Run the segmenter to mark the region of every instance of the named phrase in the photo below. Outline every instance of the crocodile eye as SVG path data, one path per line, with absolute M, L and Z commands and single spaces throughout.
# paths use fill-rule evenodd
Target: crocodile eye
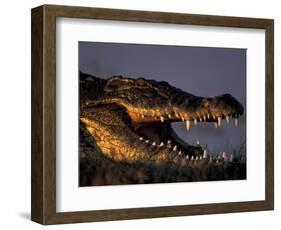
M 106 92 L 110 92 L 116 90 L 122 90 L 127 89 L 132 87 L 133 81 L 133 80 L 125 78 L 124 78 L 121 76 L 113 76 L 110 80 L 109 79 L 107 83 L 104 88 L 104 89 Z
M 136 82 L 138 86 L 148 86 L 148 83 L 143 79 L 138 79 L 140 80 L 136 80 L 138 81 Z

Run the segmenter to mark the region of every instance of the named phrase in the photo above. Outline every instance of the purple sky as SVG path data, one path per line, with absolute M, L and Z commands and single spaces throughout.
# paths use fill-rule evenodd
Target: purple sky
M 230 93 L 243 104 L 245 111 L 246 109 L 246 49 L 220 48 L 197 47 L 177 46 L 151 45 L 133 44 L 111 43 L 89 42 L 79 42 L 79 70 L 86 73 L 92 74 L 98 77 L 106 79 L 114 75 L 119 75 L 128 76 L 133 78 L 142 77 L 162 81 L 166 81 L 171 85 L 198 96 L 210 97 L 226 93 Z M 201 144 L 207 145 L 209 150 L 215 154 L 224 151 L 228 151 L 232 148 L 237 148 L 242 142 L 246 140 L 246 111 L 239 121 L 238 128 L 234 126 L 233 119 L 228 125 L 224 120 L 221 128 L 215 129 L 213 124 L 200 124 L 195 127 L 193 125 L 190 131 L 187 131 L 183 122 L 173 123 L 173 126 L 179 136 L 187 142 L 193 145 L 198 139 Z

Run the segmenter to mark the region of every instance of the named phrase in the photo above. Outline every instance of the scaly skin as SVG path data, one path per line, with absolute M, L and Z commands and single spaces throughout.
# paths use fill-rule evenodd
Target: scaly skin
M 230 156 L 222 156 L 218 158 L 212 158 L 204 154 L 201 146 L 192 146 L 180 139 L 175 133 L 171 127 L 171 122 L 185 121 L 188 130 L 192 123 L 197 124 L 197 122 L 214 122 L 216 126 L 220 126 L 223 119 L 229 120 L 232 116 L 237 124 L 238 117 L 242 115 L 244 110 L 242 105 L 234 98 L 228 94 L 223 95 L 211 98 L 198 97 L 171 86 L 165 82 L 159 82 L 152 80 L 126 78 L 119 76 L 115 76 L 107 81 L 86 74 L 80 73 L 80 120 L 85 126 L 102 154 L 115 162 L 137 163 L 152 162 L 173 162 L 177 164 L 202 167 L 203 165 L 223 162 L 227 160 L 232 160 Z

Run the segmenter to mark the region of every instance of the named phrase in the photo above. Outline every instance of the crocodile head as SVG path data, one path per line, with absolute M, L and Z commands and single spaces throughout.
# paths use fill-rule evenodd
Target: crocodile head
M 237 126 L 238 118 L 243 114 L 244 108 L 234 97 L 229 94 L 225 94 L 210 98 L 197 96 L 191 94 L 183 91 L 170 85 L 166 82 L 160 82 L 153 80 L 147 80 L 143 78 L 134 79 L 120 76 L 115 76 L 106 81 L 98 81 L 98 78 L 87 75 L 81 75 L 80 91 L 84 91 L 84 95 L 93 95 L 82 97 L 80 119 L 85 125 L 87 129 L 96 142 L 102 153 L 114 161 L 120 161 L 131 162 L 152 160 L 159 161 L 173 161 L 179 158 L 191 158 L 194 156 L 202 156 L 204 150 L 198 145 L 194 146 L 190 145 L 177 136 L 171 125 L 172 122 L 184 122 L 188 131 L 199 122 L 213 122 L 215 127 L 219 127 L 224 119 L 228 123 L 230 119 L 234 119 Z M 100 92 L 98 97 L 94 96 L 95 92 Z M 97 89 L 90 92 L 86 89 Z

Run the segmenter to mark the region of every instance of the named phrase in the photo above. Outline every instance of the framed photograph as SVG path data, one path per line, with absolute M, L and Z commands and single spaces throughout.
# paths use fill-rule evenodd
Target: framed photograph
M 43 5 L 32 10 L 32 202 L 31 219 L 42 224 L 54 224 L 192 215 L 267 210 L 274 210 L 274 83 L 273 79 L 274 43 L 274 25 L 272 19 L 263 19 L 140 11 L 50 5 Z

